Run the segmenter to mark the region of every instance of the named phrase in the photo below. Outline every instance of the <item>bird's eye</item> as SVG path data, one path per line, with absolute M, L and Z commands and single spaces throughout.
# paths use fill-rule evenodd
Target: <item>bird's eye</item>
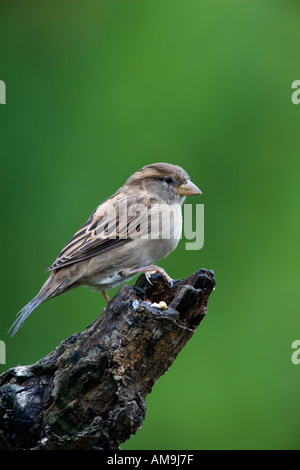
M 167 178 L 166 176 L 164 180 L 167 184 L 171 184 L 173 181 L 173 179 L 171 177 L 167 176 Z

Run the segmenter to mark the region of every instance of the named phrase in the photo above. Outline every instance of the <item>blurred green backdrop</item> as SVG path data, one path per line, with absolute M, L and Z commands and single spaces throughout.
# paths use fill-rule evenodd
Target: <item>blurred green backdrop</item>
M 6 334 L 18 310 L 37 293 L 46 278 L 45 269 L 52 263 L 63 246 L 99 203 L 121 186 L 131 173 L 148 163 L 162 161 L 182 165 L 203 192 L 200 202 L 205 204 L 205 245 L 199 252 L 185 251 L 183 239 L 177 250 L 160 263 L 173 278 L 182 278 L 202 267 L 215 270 L 217 285 L 210 301 L 206 318 L 168 372 L 157 382 L 147 400 L 147 416 L 141 430 L 123 445 L 122 449 L 300 449 L 300 366 L 291 362 L 291 343 L 300 337 L 299 292 L 299 234 L 300 107 L 291 103 L 291 83 L 300 78 L 299 41 L 300 6 L 298 1 L 222 0 L 129 0 L 27 2 L 0 2 L 0 77 L 7 85 L 7 104 L 0 107 L 1 191 L 1 302 L 0 339 L 6 343 L 6 365 L 0 364 L 0 373 L 15 365 L 35 362 L 53 349 L 66 337 L 85 328 L 102 310 L 105 304 L 101 295 L 83 288 L 72 291 L 39 307 L 12 339 Z

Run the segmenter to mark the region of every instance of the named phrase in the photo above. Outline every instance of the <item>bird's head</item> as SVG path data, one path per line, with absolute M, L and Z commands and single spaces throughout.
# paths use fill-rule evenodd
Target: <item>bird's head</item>
M 139 192 L 142 197 L 146 197 L 164 203 L 171 204 L 178 203 L 182 204 L 186 196 L 193 195 L 198 195 L 202 194 L 201 190 L 193 183 L 192 183 L 188 174 L 181 167 L 166 163 L 155 163 L 143 167 L 132 175 L 125 184 L 127 190 L 132 191 Z

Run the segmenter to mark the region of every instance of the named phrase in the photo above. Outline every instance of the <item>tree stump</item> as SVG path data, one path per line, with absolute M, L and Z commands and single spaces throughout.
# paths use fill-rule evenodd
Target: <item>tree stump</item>
M 185 279 L 174 281 L 173 287 L 168 287 L 159 273 L 151 277 L 152 285 L 147 282 L 144 275 L 140 276 L 135 286 L 124 285 L 110 302 L 99 317 L 82 332 L 73 335 L 65 340 L 52 352 L 34 364 L 27 366 L 19 366 L 8 370 L 0 376 L 0 449 L 48 449 L 116 449 L 141 427 L 146 413 L 145 399 L 158 379 L 171 365 L 180 351 L 191 337 L 206 314 L 208 299 L 215 285 L 214 272 L 202 269 Z

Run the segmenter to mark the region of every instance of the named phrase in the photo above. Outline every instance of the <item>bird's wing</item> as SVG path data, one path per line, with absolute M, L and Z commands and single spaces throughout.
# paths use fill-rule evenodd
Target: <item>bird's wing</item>
M 100 254 L 121 246 L 142 235 L 149 233 L 148 223 L 149 217 L 149 213 L 147 207 L 134 200 L 127 200 L 125 204 L 122 198 L 116 194 L 104 202 L 93 212 L 88 220 L 74 235 L 65 246 L 53 264 L 47 270 L 54 270 Z

